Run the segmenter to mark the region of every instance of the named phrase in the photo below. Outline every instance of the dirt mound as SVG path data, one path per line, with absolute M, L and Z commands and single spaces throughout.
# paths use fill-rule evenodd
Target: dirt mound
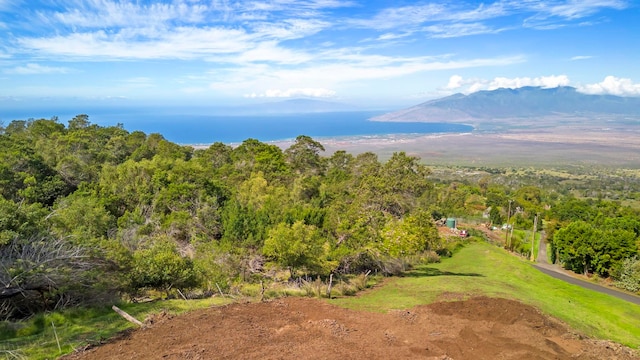
M 261 303 L 237 304 L 197 311 L 182 316 L 155 318 L 151 327 L 126 334 L 121 338 L 108 344 L 69 356 L 68 359 L 312 359 L 343 358 L 354 359 L 415 358 L 437 360 L 456 359 L 640 359 L 628 348 L 607 342 L 584 339 L 569 331 L 565 326 L 530 307 L 514 301 L 481 297 L 464 301 L 442 302 L 407 310 L 390 312 L 386 314 L 360 312 L 341 308 L 324 301 L 305 298 L 288 298 Z

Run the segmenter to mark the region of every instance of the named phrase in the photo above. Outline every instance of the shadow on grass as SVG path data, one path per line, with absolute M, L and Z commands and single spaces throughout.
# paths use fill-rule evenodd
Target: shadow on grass
M 421 267 L 407 272 L 402 276 L 407 277 L 421 277 L 444 276 L 459 276 L 480 277 L 484 277 L 484 275 L 477 273 L 459 273 L 439 270 L 439 269 L 427 267 Z

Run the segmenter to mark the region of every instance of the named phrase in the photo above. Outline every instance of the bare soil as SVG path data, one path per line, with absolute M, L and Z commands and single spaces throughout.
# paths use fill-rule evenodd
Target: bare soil
M 197 311 L 174 317 L 163 314 L 147 320 L 147 328 L 126 333 L 110 343 L 70 355 L 67 359 L 349 359 L 504 359 L 640 359 L 634 351 L 614 343 L 587 339 L 573 332 L 560 322 L 542 314 L 535 308 L 511 300 L 480 297 L 462 301 L 451 295 L 448 300 L 407 310 L 400 310 L 387 313 L 368 313 L 341 308 L 326 301 L 307 298 L 286 298 L 267 302 L 236 304 Z

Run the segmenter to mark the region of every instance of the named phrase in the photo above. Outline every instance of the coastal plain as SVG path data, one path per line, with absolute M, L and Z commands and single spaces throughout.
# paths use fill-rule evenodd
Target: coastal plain
M 426 165 L 448 165 L 481 167 L 558 166 L 592 166 L 606 168 L 640 168 L 640 121 L 635 121 L 622 125 L 609 126 L 606 122 L 584 122 L 559 119 L 554 123 L 547 119 L 533 120 L 528 124 L 520 122 L 518 127 L 504 123 L 499 126 L 474 125 L 477 129 L 469 133 L 455 134 L 397 134 L 370 136 L 319 138 L 329 156 L 340 149 L 354 154 L 371 151 L 377 154 L 381 160 L 388 158 L 395 152 L 403 151 L 411 155 L 420 157 Z M 274 143 L 284 148 L 292 144 L 292 141 L 279 141 Z

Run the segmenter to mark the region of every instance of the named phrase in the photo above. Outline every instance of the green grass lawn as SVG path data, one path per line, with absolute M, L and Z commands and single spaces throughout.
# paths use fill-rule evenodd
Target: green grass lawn
M 546 313 L 564 321 L 575 330 L 589 337 L 612 340 L 634 348 L 640 348 L 640 306 L 603 294 L 572 285 L 545 275 L 534 268 L 530 262 L 509 254 L 502 249 L 484 242 L 476 242 L 468 245 L 455 254 L 452 258 L 445 259 L 440 263 L 420 266 L 403 277 L 388 279 L 385 283 L 357 297 L 335 299 L 331 302 L 348 308 L 382 312 L 394 309 L 406 309 L 418 305 L 434 302 L 443 294 L 456 294 L 466 298 L 480 295 L 518 300 L 536 307 Z

